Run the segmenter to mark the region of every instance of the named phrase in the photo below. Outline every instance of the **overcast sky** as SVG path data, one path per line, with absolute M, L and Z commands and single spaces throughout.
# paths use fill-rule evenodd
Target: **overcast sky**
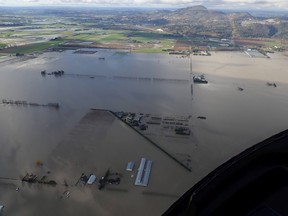
M 142 7 L 140 6 L 149 7 L 181 7 L 197 5 L 201 5 L 205 6 L 209 8 L 238 8 L 269 9 L 276 8 L 288 10 L 288 0 L 0 0 L 0 6 L 11 5 L 17 6 L 43 5 L 49 5 L 53 6 L 62 5 L 71 6 L 75 5 L 98 6 L 127 6 Z

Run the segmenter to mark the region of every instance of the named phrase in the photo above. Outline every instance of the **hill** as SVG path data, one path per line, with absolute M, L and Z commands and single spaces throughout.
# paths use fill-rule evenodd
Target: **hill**
M 217 37 L 231 37 L 232 29 L 227 15 L 221 12 L 210 10 L 202 6 L 193 6 L 195 7 L 190 7 L 177 10 L 169 14 L 166 18 L 169 22 L 169 25 L 166 26 L 167 29 L 175 33 L 189 36 L 196 35 L 201 35 Z
M 186 36 L 204 36 L 224 38 L 242 37 L 257 38 L 288 38 L 287 30 L 288 20 L 287 18 L 276 17 L 253 17 L 249 12 L 227 13 L 214 10 L 210 10 L 203 6 L 199 5 L 185 8 L 178 9 L 173 11 L 166 10 L 162 10 L 151 12 L 136 13 L 125 16 L 125 21 L 121 17 L 117 17 L 118 22 L 133 24 L 148 25 L 158 26 L 170 33 Z

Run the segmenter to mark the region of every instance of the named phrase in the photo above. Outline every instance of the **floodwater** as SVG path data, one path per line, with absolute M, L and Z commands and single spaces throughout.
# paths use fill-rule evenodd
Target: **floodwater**
M 2 65 L 0 76 L 0 99 L 23 100 L 43 104 L 50 102 L 58 102 L 61 108 L 57 111 L 52 108 L 40 107 L 21 107 L 0 105 L 0 132 L 2 145 L 8 146 L 6 151 L 11 151 L 10 146 L 14 146 L 15 152 L 27 151 L 35 157 L 43 158 L 47 154 L 45 150 L 51 149 L 51 145 L 55 145 L 91 108 L 99 108 L 112 110 L 153 113 L 175 113 L 186 114 L 190 112 L 191 103 L 187 81 L 188 76 L 185 60 L 157 56 L 152 58 L 147 55 L 115 55 L 114 51 L 104 50 L 93 55 L 74 54 L 70 51 L 63 53 L 47 53 L 35 59 L 24 62 Z M 48 76 L 44 77 L 39 74 L 43 70 L 50 72 L 57 70 L 64 70 L 68 75 L 61 77 Z M 160 81 L 141 79 L 130 79 L 134 78 L 153 78 L 180 79 L 186 82 L 166 80 Z M 25 159 L 17 156 L 17 160 L 23 161 Z M 98 59 L 105 56 L 105 61 Z M 40 147 L 39 143 L 47 143 Z M 72 76 L 72 74 L 87 76 Z M 179 108 L 178 104 L 184 105 Z
M 0 105 L 0 205 L 4 203 L 8 215 L 26 215 L 45 214 L 41 209 L 47 210 L 46 215 L 75 215 L 81 213 L 88 215 L 118 215 L 146 215 L 144 210 L 154 204 L 148 215 L 159 215 L 191 186 L 219 165 L 246 148 L 287 128 L 288 124 L 288 81 L 276 79 L 277 87 L 269 86 L 265 82 L 275 82 L 270 74 L 276 71 L 279 76 L 287 77 L 278 67 L 287 68 L 287 59 L 277 56 L 266 59 L 252 59 L 244 53 L 229 53 L 229 62 L 226 54 L 215 53 L 210 57 L 193 57 L 193 71 L 198 74 L 205 73 L 210 84 L 193 86 L 193 95 L 191 95 L 190 59 L 173 56 L 153 54 L 120 54 L 112 50 L 100 50 L 95 54 L 73 54 L 73 50 L 60 53 L 45 53 L 34 59 L 22 62 L 0 64 L 0 99 L 22 100 L 43 104 L 58 102 L 61 106 L 59 110 L 43 107 Z M 129 111 L 156 114 L 192 116 L 192 130 L 193 142 L 184 145 L 171 142 L 167 144 L 167 149 L 172 152 L 189 153 L 191 157 L 192 172 L 186 171 L 149 144 L 138 137 L 124 125 L 113 118 L 104 121 L 96 117 L 94 124 L 80 121 L 92 108 L 105 109 L 116 111 Z M 60 186 L 55 187 L 29 186 L 18 181 L 20 175 L 35 171 L 35 161 L 39 160 L 44 163 L 43 171 L 50 169 L 56 180 L 66 178 L 72 182 L 83 172 L 89 172 L 95 166 L 101 176 L 106 168 L 103 161 L 107 160 L 112 169 L 124 169 L 127 161 L 140 159 L 142 155 L 156 162 L 150 188 L 136 188 L 129 180 L 129 175 L 124 173 L 122 191 L 104 191 L 104 196 L 96 188 L 71 188 L 71 197 L 59 200 L 66 188 Z M 49 72 L 57 70 L 64 70 L 66 74 L 61 77 L 39 75 L 42 70 Z M 101 143 L 101 150 L 91 146 L 91 142 Z M 95 159 L 89 160 L 93 155 L 87 153 L 95 151 Z M 133 201 L 137 203 L 136 209 L 131 210 Z M 197 119 L 197 116 L 206 116 L 206 120 Z M 142 195 L 148 192 L 158 196 Z M 83 150 L 76 143 L 83 143 Z M 112 155 L 119 152 L 114 161 Z M 64 151 L 69 148 L 70 142 L 72 151 Z M 135 148 L 135 143 L 139 143 L 139 147 Z M 19 192 L 15 191 L 16 187 L 20 188 Z M 245 89 L 239 92 L 238 87 Z M 240 71 L 245 71 L 245 77 Z M 4 180 L 10 178 L 16 180 Z

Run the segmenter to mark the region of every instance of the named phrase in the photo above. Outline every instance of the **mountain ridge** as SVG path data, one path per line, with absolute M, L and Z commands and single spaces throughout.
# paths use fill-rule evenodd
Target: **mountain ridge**
M 256 37 L 269 38 L 288 38 L 287 25 L 288 27 L 288 19 L 273 18 L 254 17 L 248 12 L 236 12 L 226 13 L 216 10 L 211 10 L 201 5 L 200 5 L 177 9 L 173 11 L 158 11 L 150 13 L 143 13 L 139 18 L 143 24 L 146 19 L 148 24 L 152 24 L 154 21 L 154 25 L 161 27 L 168 32 L 185 36 L 205 36 L 226 38 L 243 37 L 258 38 Z

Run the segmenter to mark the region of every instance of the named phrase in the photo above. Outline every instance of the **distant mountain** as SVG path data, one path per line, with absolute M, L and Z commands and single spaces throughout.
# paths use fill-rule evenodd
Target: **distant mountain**
M 195 6 L 176 10 L 176 11 L 166 14 L 165 19 L 169 21 L 169 24 L 165 26 L 166 30 L 188 36 L 197 35 L 201 35 L 226 38 L 237 37 L 247 37 L 254 38 L 258 37 L 265 38 L 288 38 L 288 18 L 280 17 L 253 17 L 249 12 L 225 13 L 208 9 L 203 6 Z
M 199 6 L 188 7 L 179 9 L 174 12 L 180 14 L 185 14 L 189 13 L 187 14 L 195 13 L 195 11 L 197 12 L 201 11 L 203 12 L 207 12 L 208 10 L 207 8 L 201 5 L 197 5 Z
M 217 19 L 221 18 L 225 18 L 225 14 L 221 12 L 210 10 L 202 6 L 193 6 L 195 7 L 190 7 L 176 10 L 169 15 L 168 18 L 170 21 L 177 20 L 187 21 L 191 22 L 197 20 Z
M 234 36 L 239 37 L 259 37 L 264 38 L 279 37 L 283 37 L 279 34 L 284 31 L 283 24 L 285 21 L 278 18 L 257 18 L 253 16 L 249 13 L 245 13 L 241 12 L 242 13 L 232 13 L 227 15 L 229 18 L 233 26 L 234 32 Z
M 224 37 L 231 37 L 232 29 L 227 15 L 219 11 L 209 10 L 203 6 L 196 6 L 180 9 L 168 14 L 165 18 L 169 21 L 169 25 L 166 26 L 167 29 L 176 33 L 185 35 L 189 36 L 194 35 L 206 35 Z
M 227 15 L 235 20 L 243 20 L 250 19 L 254 19 L 254 18 L 250 13 L 246 12 L 234 12 Z
M 184 10 L 189 10 L 194 11 L 192 10 L 197 11 L 202 11 L 200 10 L 205 11 L 209 10 L 204 6 L 202 5 L 196 5 L 198 6 L 193 6 L 184 8 Z
M 127 16 L 118 16 L 116 21 L 124 24 L 149 25 L 156 26 L 170 33 L 186 36 L 203 36 L 224 38 L 243 37 L 248 37 L 252 38 L 256 37 L 267 38 L 275 37 L 282 38 L 288 38 L 288 18 L 280 17 L 255 17 L 247 12 L 242 12 L 234 13 L 236 12 L 226 13 L 214 10 L 210 10 L 203 6 L 200 5 L 191 7 L 183 8 L 172 11 L 167 10 L 163 10 L 148 12 L 128 14 Z

